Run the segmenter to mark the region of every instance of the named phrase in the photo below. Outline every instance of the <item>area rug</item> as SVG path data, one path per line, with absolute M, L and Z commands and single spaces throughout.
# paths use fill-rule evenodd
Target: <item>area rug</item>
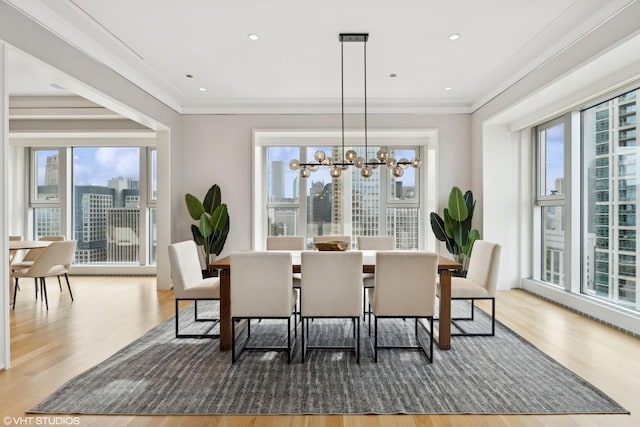
M 422 352 L 406 350 L 382 350 L 377 364 L 373 362 L 367 340 L 367 325 L 363 322 L 361 363 L 357 364 L 353 354 L 346 351 L 311 350 L 305 363 L 301 364 L 299 346 L 292 364 L 287 364 L 285 352 L 244 352 L 233 366 L 230 352 L 220 352 L 216 339 L 174 339 L 174 319 L 170 319 L 101 363 L 73 379 L 32 409 L 28 413 L 165 415 L 174 414 L 554 414 L 577 413 L 629 413 L 624 408 L 602 392 L 543 353 L 498 322 L 495 337 L 454 337 L 451 351 L 435 350 L 433 363 L 429 364 Z M 316 320 L 311 327 L 313 344 L 345 345 L 352 334 L 350 323 L 337 320 Z M 388 320 L 381 323 L 381 341 L 391 345 L 413 340 L 413 320 Z M 287 328 L 282 323 L 265 320 L 251 325 L 252 336 L 269 344 L 274 340 L 284 341 Z M 488 328 L 488 316 L 476 309 L 477 328 Z M 194 319 L 191 305 L 181 313 L 181 319 Z

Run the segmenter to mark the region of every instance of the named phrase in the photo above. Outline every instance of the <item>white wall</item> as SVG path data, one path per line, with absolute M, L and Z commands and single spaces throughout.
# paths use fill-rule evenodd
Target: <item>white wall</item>
M 231 230 L 222 255 L 228 255 L 231 251 L 251 248 L 252 210 L 252 129 L 338 129 L 340 125 L 340 115 L 188 115 L 183 117 L 183 142 L 182 150 L 184 157 L 181 164 L 174 163 L 174 170 L 180 171 L 182 184 L 173 195 L 180 205 L 175 213 L 175 221 L 179 228 L 176 234 L 178 239 L 191 239 L 190 228 L 191 221 L 184 204 L 184 194 L 188 192 L 202 198 L 212 184 L 220 185 L 224 202 L 228 204 L 231 224 Z M 469 146 L 470 117 L 464 114 L 456 115 L 369 115 L 369 129 L 414 129 L 437 128 L 439 132 L 438 157 L 437 161 L 440 173 L 438 177 L 438 189 L 439 211 L 445 207 L 450 189 L 454 184 L 467 189 L 471 184 Z M 430 226 L 426 225 L 427 232 L 431 232 Z

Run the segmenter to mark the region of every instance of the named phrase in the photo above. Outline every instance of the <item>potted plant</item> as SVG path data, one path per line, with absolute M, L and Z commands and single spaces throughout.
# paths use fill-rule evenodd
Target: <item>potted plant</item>
M 229 230 L 229 218 L 227 205 L 221 202 L 221 194 L 220 187 L 215 183 L 208 191 L 202 202 L 196 197 L 189 193 L 185 194 L 185 200 L 188 211 L 193 220 L 198 221 L 198 224 L 192 224 L 191 229 L 195 243 L 201 247 L 206 268 L 203 271 L 203 275 L 211 275 L 207 267 L 215 261 L 215 257 L 221 253 L 227 238 Z
M 439 240 L 445 242 L 447 249 L 453 256 L 455 260 L 463 265 L 462 274 L 466 272 L 468 264 L 468 260 L 471 255 L 474 242 L 481 237 L 477 229 L 472 229 L 472 220 L 475 207 L 475 202 L 471 191 L 467 191 L 463 194 L 459 188 L 454 186 L 450 193 L 448 201 L 448 208 L 445 208 L 442 217 L 435 212 L 430 213 L 430 223 L 435 236 Z

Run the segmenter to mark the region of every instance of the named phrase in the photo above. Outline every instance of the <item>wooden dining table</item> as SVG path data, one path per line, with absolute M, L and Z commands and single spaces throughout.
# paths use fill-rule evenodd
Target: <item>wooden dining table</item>
M 438 265 L 440 288 L 439 315 L 439 328 L 434 334 L 434 338 L 441 350 L 450 350 L 451 332 L 451 272 L 462 268 L 461 264 L 448 258 L 439 256 Z M 230 257 L 226 256 L 216 260 L 209 268 L 219 269 L 220 285 L 220 334 L 219 344 L 221 352 L 230 350 L 232 341 L 231 333 L 231 313 L 230 306 L 231 270 Z M 363 251 L 363 273 L 375 273 L 375 251 Z M 301 251 L 290 251 L 292 255 L 292 271 L 300 273 Z
M 48 246 L 53 242 L 42 240 L 9 240 L 9 249 L 10 253 L 15 252 L 19 250 L 27 250 L 43 248 Z M 9 301 L 13 301 L 14 285 L 13 287 L 9 276 L 9 280 L 7 282 L 9 289 L 9 293 L 10 297 Z

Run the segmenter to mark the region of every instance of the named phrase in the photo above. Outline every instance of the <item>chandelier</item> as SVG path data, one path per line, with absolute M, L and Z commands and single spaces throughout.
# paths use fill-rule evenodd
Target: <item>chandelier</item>
M 314 152 L 314 161 L 307 163 L 302 163 L 297 159 L 292 159 L 289 163 L 290 170 L 299 170 L 300 178 L 307 178 L 321 167 L 331 167 L 330 174 L 332 178 L 339 178 L 343 171 L 352 166 L 360 169 L 360 175 L 366 178 L 371 176 L 375 168 L 385 165 L 395 177 L 400 177 L 404 174 L 404 170 L 410 166 L 417 168 L 421 165 L 421 160 L 416 157 L 410 160 L 403 158 L 397 160 L 384 150 L 378 150 L 375 156 L 367 160 L 368 152 L 367 117 L 367 89 L 366 78 L 367 74 L 366 45 L 369 33 L 340 33 L 339 37 L 341 48 L 341 109 L 342 131 L 341 135 L 343 160 L 334 159 L 321 150 Z M 352 149 L 345 151 L 344 100 L 344 42 L 363 42 L 364 68 L 364 140 L 365 144 L 364 157 L 357 155 L 356 151 Z

